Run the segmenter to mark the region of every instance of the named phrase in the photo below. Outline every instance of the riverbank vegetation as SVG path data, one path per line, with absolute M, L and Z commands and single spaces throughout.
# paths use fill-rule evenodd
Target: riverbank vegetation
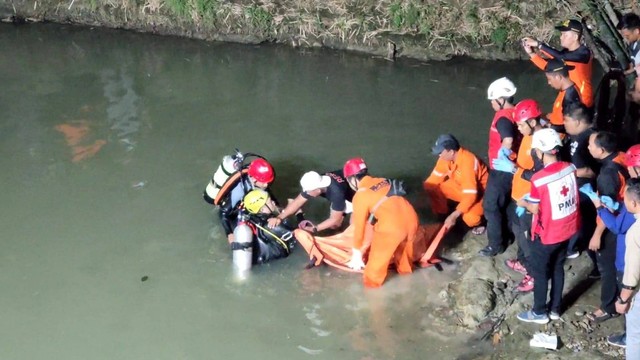
M 255 1 L 251 0 L 29 0 L 18 1 L 0 0 L 0 13 L 4 16 L 18 16 L 30 19 L 108 26 L 207 39 L 257 43 L 270 41 L 288 43 L 294 46 L 323 46 L 386 54 L 389 43 L 394 43 L 400 55 L 423 59 L 441 59 L 459 55 L 491 59 L 507 59 L 520 57 L 519 38 L 529 35 L 546 40 L 552 39 L 555 24 L 586 9 L 585 1 L 573 0 L 552 0 L 530 1 L 506 0 L 278 0 Z M 615 6 L 625 8 L 631 6 L 629 1 L 618 0 L 613 2 Z

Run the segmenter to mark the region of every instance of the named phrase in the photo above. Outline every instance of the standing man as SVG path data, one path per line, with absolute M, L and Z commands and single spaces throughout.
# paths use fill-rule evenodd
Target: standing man
M 418 226 L 418 217 L 413 207 L 401 194 L 394 181 L 383 178 L 375 178 L 369 175 L 367 167 L 362 158 L 354 158 L 347 161 L 344 166 L 343 173 L 349 185 L 356 193 L 353 199 L 353 207 L 352 222 L 354 226 L 354 233 L 352 258 L 348 265 L 352 269 L 364 268 L 363 279 L 365 287 L 380 287 L 385 280 L 390 264 L 394 263 L 398 274 L 407 274 L 412 272 L 413 252 L 413 246 Z M 367 246 L 369 251 L 366 265 L 364 265 L 363 256 Z
M 568 135 L 567 144 L 563 158 L 571 162 L 576 168 L 576 174 L 579 188 L 587 184 L 595 185 L 595 179 L 596 175 L 599 170 L 599 165 L 590 153 L 588 149 L 589 141 L 590 136 L 594 133 L 591 113 L 583 104 L 577 104 L 571 106 L 565 110 L 564 117 L 564 126 Z M 594 232 L 595 228 L 596 210 L 592 203 L 587 195 L 580 192 L 580 213 L 584 220 L 579 232 L 572 238 L 569 244 L 567 258 L 572 259 L 577 258 L 580 254 L 580 249 L 586 247 Z M 590 251 L 589 254 L 594 264 L 594 270 L 589 276 L 592 278 L 599 278 L 600 276 L 597 266 L 597 262 L 595 253 Z
M 624 271 L 622 283 L 622 289 L 615 304 L 617 312 L 621 314 L 626 314 L 626 359 L 640 359 L 640 298 L 637 294 L 638 286 L 640 282 L 640 224 L 637 220 L 640 215 L 640 179 L 631 179 L 627 184 L 624 199 L 625 206 L 629 213 L 633 214 L 636 219 L 635 223 L 631 226 L 627 232 L 625 240 L 626 245 Z
M 504 169 L 515 169 L 512 185 L 512 197 L 514 205 L 520 200 L 529 195 L 531 190 L 530 180 L 535 172 L 543 168 L 543 164 L 538 158 L 533 156 L 532 137 L 534 133 L 544 128 L 546 121 L 541 118 L 542 113 L 537 102 L 532 99 L 525 99 L 516 104 L 514 111 L 514 119 L 523 138 L 520 144 L 516 162 L 512 163 L 507 160 L 497 160 L 495 165 Z M 532 239 L 531 233 L 532 223 L 532 214 L 521 207 L 514 206 L 514 212 L 513 230 L 518 248 L 516 258 L 504 261 L 507 267 L 524 275 L 523 279 L 515 289 L 521 292 L 533 291 L 534 283 L 530 268 Z
M 637 76 L 640 72 L 640 18 L 637 14 L 631 13 L 623 15 L 617 27 L 623 37 L 627 43 L 628 47 L 627 48 L 632 61 L 627 70 L 625 70 L 625 75 L 636 73 Z
M 585 104 L 578 89 L 573 81 L 569 78 L 569 71 L 573 69 L 573 66 L 568 65 L 561 60 L 553 59 L 547 62 L 545 69 L 545 74 L 549 85 L 554 89 L 559 91 L 553 105 L 552 112 L 546 115 L 551 124 L 552 128 L 561 133 L 565 132 L 563 124 L 563 115 L 569 107 L 578 104 Z
M 344 215 L 352 212 L 352 200 L 355 192 L 349 187 L 344 177 L 342 170 L 335 170 L 321 175 L 314 171 L 310 171 L 304 174 L 300 181 L 302 192 L 292 201 L 287 206 L 277 217 L 269 219 L 269 226 L 274 227 L 289 216 L 294 214 L 303 207 L 308 200 L 318 197 L 323 197 L 331 202 L 329 218 L 315 225 L 309 221 L 303 222 L 303 229 L 313 233 L 329 229 L 338 229 L 343 223 Z
M 450 134 L 444 134 L 439 136 L 435 144 L 432 148 L 432 154 L 439 156 L 438 160 L 432 172 L 424 182 L 423 187 L 430 198 L 433 212 L 438 215 L 446 215 L 449 211 L 447 201 L 451 200 L 458 203 L 454 211 L 447 216 L 443 225 L 449 228 L 454 226 L 460 216 L 465 224 L 471 228 L 474 235 L 481 235 L 486 230 L 482 223 L 483 212 L 482 203 L 482 198 L 486 188 L 488 175 L 486 165 L 480 161 L 476 155 L 462 147 L 454 136 Z
M 600 307 L 587 317 L 598 323 L 619 315 L 615 312 L 615 300 L 619 290 L 616 279 L 616 256 L 617 238 L 615 233 L 607 230 L 607 226 L 599 216 L 596 219 L 596 227 L 589 243 L 589 250 L 596 252 L 598 269 L 601 275 L 601 284 Z M 606 197 L 616 202 L 622 202 L 624 193 L 624 187 L 629 175 L 624 162 L 624 154 L 617 151 L 617 142 L 614 134 L 609 132 L 595 132 L 590 135 L 588 149 L 591 155 L 601 163 L 600 171 L 596 179 L 597 189 L 597 195 L 601 198 Z
M 562 292 L 564 284 L 564 265 L 568 241 L 578 230 L 580 220 L 578 190 L 574 165 L 559 160 L 559 152 L 562 146 L 562 142 L 558 133 L 552 129 L 543 129 L 533 133 L 532 144 L 536 157 L 542 160 L 544 168 L 534 174 L 531 179 L 531 191 L 529 199 L 520 199 L 517 204 L 533 214 L 533 242 L 531 248 L 531 272 L 534 279 L 534 309 L 518 314 L 517 318 L 522 321 L 543 324 L 548 323 L 550 318 L 555 320 L 560 318 Z M 547 298 L 548 282 L 551 278 L 550 307 L 547 309 Z
M 510 199 L 513 177 L 512 169 L 496 169 L 493 165 L 494 160 L 503 157 L 513 154 L 517 151 L 516 139 L 517 131 L 513 120 L 514 98 L 516 87 L 508 78 L 504 77 L 493 82 L 488 89 L 488 99 L 495 113 L 489 132 L 488 157 L 490 169 L 486 189 L 483 200 L 484 215 L 487 221 L 487 229 L 488 245 L 479 251 L 479 255 L 491 257 L 503 252 L 505 247 L 505 236 L 510 233 L 511 217 L 506 208 L 510 205 Z
M 557 50 L 544 43 L 529 37 L 523 39 L 523 47 L 529 56 L 532 62 L 539 68 L 546 71 L 547 60 L 533 49 L 538 49 L 540 53 L 552 58 L 563 61 L 568 65 L 574 67 L 569 72 L 569 78 L 576 85 L 584 104 L 589 108 L 593 107 L 592 72 L 593 68 L 592 63 L 593 57 L 591 52 L 588 47 L 581 42 L 583 27 L 580 21 L 572 19 L 567 20 L 555 27 L 561 33 L 560 40 L 561 50 Z

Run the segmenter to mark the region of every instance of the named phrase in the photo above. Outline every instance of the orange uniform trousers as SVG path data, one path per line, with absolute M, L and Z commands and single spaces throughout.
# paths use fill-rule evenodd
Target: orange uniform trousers
M 431 200 L 432 209 L 435 214 L 445 215 L 449 213 L 448 200 L 450 200 L 458 203 L 463 200 L 463 196 L 465 196 L 457 183 L 452 179 L 448 179 L 439 184 L 429 184 L 425 183 L 424 187 Z M 471 208 L 461 216 L 465 224 L 470 227 L 474 227 L 480 225 L 484 211 L 483 210 L 481 198 L 480 200 L 471 206 Z
M 407 274 L 412 272 L 413 254 L 413 244 L 415 240 L 418 228 L 418 217 L 412 205 L 404 197 L 394 196 L 388 198 L 375 209 L 375 214 L 376 221 L 374 225 L 370 225 L 367 220 L 375 206 L 386 195 L 389 185 L 379 186 L 386 179 L 364 176 L 359 185 L 359 189 L 353 199 L 354 210 L 352 216 L 354 228 L 354 245 L 355 249 L 361 249 L 366 242 L 370 241 L 370 246 L 366 263 L 363 274 L 363 280 L 365 287 L 380 287 L 386 278 L 390 264 L 395 264 L 396 270 L 399 274 Z M 376 190 L 371 189 L 374 186 Z

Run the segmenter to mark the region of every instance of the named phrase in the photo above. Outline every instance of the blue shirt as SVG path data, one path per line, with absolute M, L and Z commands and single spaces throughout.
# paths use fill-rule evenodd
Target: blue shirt
M 622 210 L 617 215 L 612 213 L 605 207 L 598 209 L 598 214 L 604 223 L 610 231 L 617 235 L 616 250 L 616 256 L 615 265 L 618 272 L 624 272 L 624 260 L 626 247 L 625 244 L 625 238 L 628 230 L 636 221 L 634 215 L 628 212 L 625 206 L 622 206 Z

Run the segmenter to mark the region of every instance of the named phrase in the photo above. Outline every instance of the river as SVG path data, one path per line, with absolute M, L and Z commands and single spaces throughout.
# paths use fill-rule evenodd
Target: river
M 452 132 L 468 147 L 484 156 L 492 112 L 486 97 L 486 86 L 498 77 L 509 76 L 519 88 L 518 98 L 534 96 L 549 108 L 555 95 L 534 65 L 522 62 L 487 62 L 458 59 L 441 63 L 393 62 L 359 54 L 268 45 L 253 46 L 207 42 L 118 31 L 46 24 L 0 26 L 0 148 L 1 204 L 0 272 L 2 320 L 0 327 L 0 359 L 396 359 L 465 358 L 490 350 L 487 345 L 470 342 L 466 336 L 443 334 L 431 326 L 430 310 L 443 305 L 437 294 L 459 273 L 455 264 L 442 272 L 426 268 L 406 277 L 391 276 L 380 290 L 364 290 L 360 276 L 323 268 L 304 270 L 306 255 L 300 246 L 291 257 L 255 268 L 246 280 L 234 278 L 230 254 L 214 211 L 200 196 L 222 156 L 238 149 L 262 154 L 273 163 L 278 175 L 273 189 L 280 199 L 296 196 L 300 174 L 310 170 L 327 171 L 337 169 L 350 157 L 363 156 L 374 175 L 407 179 L 411 198 L 425 222 L 430 220 L 418 185 L 436 162 L 429 150 L 439 133 Z M 317 200 L 306 209 L 309 218 L 321 220 L 328 204 Z

